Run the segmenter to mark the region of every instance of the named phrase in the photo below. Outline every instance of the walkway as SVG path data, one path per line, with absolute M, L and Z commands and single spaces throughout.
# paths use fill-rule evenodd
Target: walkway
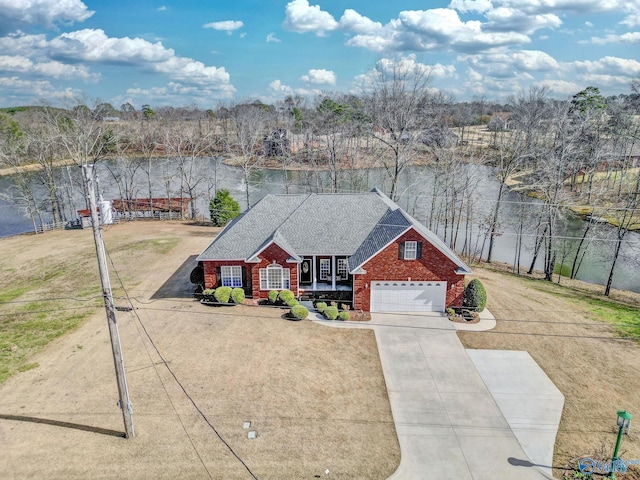
M 373 313 L 371 323 L 318 321 L 324 324 L 345 328 L 371 328 L 375 331 L 377 343 L 401 450 L 401 464 L 390 479 L 417 479 L 424 480 L 448 478 L 476 480 L 493 480 L 498 478 L 539 479 L 550 478 L 540 469 L 550 465 L 555 437 L 564 398 L 534 362 L 526 360 L 527 352 L 502 352 L 503 358 L 495 358 L 483 351 L 466 351 L 455 333 L 458 326 L 439 314 Z M 525 381 L 513 382 L 512 371 L 505 370 L 495 373 L 496 360 L 505 360 L 511 353 L 519 356 L 516 375 Z M 500 407 L 508 410 L 507 418 L 513 420 L 522 435 L 516 436 Z M 528 378 L 536 379 L 531 385 L 534 389 L 529 388 Z M 493 397 L 491 389 L 497 392 L 499 402 Z M 481 365 L 482 376 L 473 361 Z M 481 325 L 469 326 L 476 330 L 482 329 Z M 520 403 L 525 407 L 519 410 L 514 406 Z M 545 417 L 545 409 L 552 413 Z

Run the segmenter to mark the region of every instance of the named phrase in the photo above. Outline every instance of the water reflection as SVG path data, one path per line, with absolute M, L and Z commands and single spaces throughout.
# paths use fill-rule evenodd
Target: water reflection
M 105 199 L 119 198 L 127 192 L 134 197 L 165 196 L 179 196 L 180 188 L 194 191 L 196 213 L 201 218 L 208 218 L 208 202 L 218 188 L 228 189 L 244 209 L 260 200 L 265 194 L 300 193 L 314 192 L 327 193 L 332 191 L 332 179 L 327 171 L 254 169 L 250 171 L 248 198 L 242 169 L 225 165 L 219 159 L 200 158 L 182 165 L 183 176 L 178 161 L 171 159 L 158 159 L 151 164 L 141 159 L 138 165 L 115 161 L 104 161 L 96 165 L 101 192 Z M 473 219 L 468 225 L 464 220 L 458 226 L 435 224 L 435 219 L 447 205 L 441 198 L 442 182 L 450 178 L 438 177 L 431 167 L 414 167 L 406 169 L 398 185 L 399 199 L 397 203 L 418 220 L 434 230 L 450 244 L 455 237 L 456 249 L 486 253 L 488 244 L 486 236 L 486 222 L 498 193 L 498 184 L 488 166 L 464 165 L 456 174 L 472 179 L 473 188 L 463 193 L 472 199 Z M 499 219 L 501 235 L 496 238 L 493 259 L 512 265 L 516 260 L 518 231 L 522 230 L 521 270 L 527 271 L 532 260 L 536 236 L 533 214 L 540 202 L 514 192 L 508 192 L 503 201 Z M 588 248 L 581 262 L 578 278 L 594 283 L 602 284 L 606 283 L 614 248 L 614 229 L 608 226 L 594 225 L 589 235 Z M 636 263 L 640 257 L 640 235 L 629 232 L 626 237 L 614 278 L 613 287 L 640 292 L 640 277 Z M 561 214 L 558 223 L 556 247 L 557 263 L 564 263 L 569 272 L 575 257 L 574 253 L 586 225 L 582 220 L 567 214 Z M 390 181 L 383 168 L 339 172 L 337 184 L 339 192 L 368 191 L 375 187 L 385 192 L 390 191 Z M 33 231 L 32 221 L 13 203 L 0 199 L 0 237 Z M 80 169 L 72 169 L 64 175 L 71 175 L 74 186 L 73 198 L 66 202 L 67 215 L 71 218 L 72 205 L 84 209 L 85 201 L 82 193 Z M 12 177 L 0 177 L 0 192 L 8 193 L 12 184 Z M 46 198 L 44 187 L 34 178 L 34 188 L 39 198 Z M 542 269 L 542 255 L 535 266 Z M 520 218 L 524 215 L 525 223 L 520 225 Z M 45 220 L 51 220 L 50 214 L 45 214 Z

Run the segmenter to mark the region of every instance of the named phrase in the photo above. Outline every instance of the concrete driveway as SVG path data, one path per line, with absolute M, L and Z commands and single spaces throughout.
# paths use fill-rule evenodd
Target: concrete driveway
M 330 325 L 351 328 L 372 328 L 375 333 L 401 450 L 401 464 L 390 479 L 437 479 L 448 478 L 482 480 L 493 480 L 497 478 L 539 479 L 549 478 L 539 467 L 549 469 L 549 437 L 552 456 L 555 429 L 550 438 L 547 430 L 541 438 L 535 435 L 535 428 L 522 428 L 529 435 L 530 450 L 547 454 L 543 464 L 532 462 L 526 454 L 476 366 L 456 335 L 456 325 L 440 314 L 373 313 L 371 322 L 364 324 L 353 322 L 322 322 Z M 505 405 L 509 405 L 509 377 L 492 375 L 491 357 L 479 355 L 484 371 L 503 395 Z M 551 396 L 532 397 L 526 394 L 512 397 L 517 401 L 546 402 Z M 522 379 L 528 377 L 527 367 L 533 372 L 539 366 L 520 362 Z M 559 419 L 562 408 L 563 397 L 551 383 L 553 393 L 561 396 L 560 411 L 555 408 L 553 417 Z M 540 388 L 549 384 L 538 382 Z M 519 354 L 524 352 L 505 352 Z

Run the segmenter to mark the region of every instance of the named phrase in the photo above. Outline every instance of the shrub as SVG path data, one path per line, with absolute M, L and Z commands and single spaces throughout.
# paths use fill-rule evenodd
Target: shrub
M 301 305 L 296 305 L 291 308 L 291 315 L 297 319 L 302 320 L 306 319 L 309 313 L 307 308 Z
M 241 288 L 233 288 L 232 292 L 231 293 L 231 297 L 234 303 L 239 304 L 243 303 L 245 296 L 244 290 Z
M 454 309 L 450 307 L 446 309 L 446 312 L 449 317 L 454 317 L 456 314 Z
M 463 296 L 463 306 L 481 312 L 485 309 L 486 305 L 487 297 L 486 291 L 481 281 L 477 279 L 473 279 L 465 288 Z
M 278 291 L 276 290 L 270 290 L 268 294 L 268 299 L 270 303 L 275 304 L 278 299 Z
M 338 314 L 338 319 L 344 321 L 348 321 L 349 319 L 349 312 L 347 311 L 340 311 Z
M 289 290 L 285 289 L 280 291 L 278 295 L 278 299 L 282 301 L 284 304 L 288 304 L 287 303 L 295 298 L 293 293 Z
M 211 199 L 209 207 L 211 220 L 215 226 L 222 226 L 226 225 L 228 221 L 236 217 L 240 214 L 240 207 L 237 201 L 232 198 L 228 190 L 220 189 L 216 193 L 215 198 Z
M 214 296 L 215 290 L 216 289 L 206 289 L 202 291 L 202 299 L 207 302 L 211 302 L 215 300 Z
M 327 308 L 327 304 L 324 302 L 317 302 L 315 307 L 316 309 L 319 313 L 323 313 L 326 308 Z
M 289 307 L 293 307 L 300 304 L 299 303 L 295 298 L 293 299 L 292 299 L 287 302 L 287 306 Z
M 335 306 L 330 306 L 325 309 L 324 310 L 324 316 L 329 320 L 335 320 L 338 316 L 338 308 Z
M 228 303 L 231 295 L 232 290 L 231 287 L 221 286 L 216 289 L 214 295 L 215 299 L 220 303 Z

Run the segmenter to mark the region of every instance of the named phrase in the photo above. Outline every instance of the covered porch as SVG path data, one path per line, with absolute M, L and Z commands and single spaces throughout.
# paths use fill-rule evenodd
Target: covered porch
M 329 255 L 313 255 L 309 256 L 303 256 L 299 266 L 299 294 L 302 299 L 309 300 L 322 300 L 351 303 L 353 298 L 353 279 L 349 272 L 347 258 L 346 256 Z

